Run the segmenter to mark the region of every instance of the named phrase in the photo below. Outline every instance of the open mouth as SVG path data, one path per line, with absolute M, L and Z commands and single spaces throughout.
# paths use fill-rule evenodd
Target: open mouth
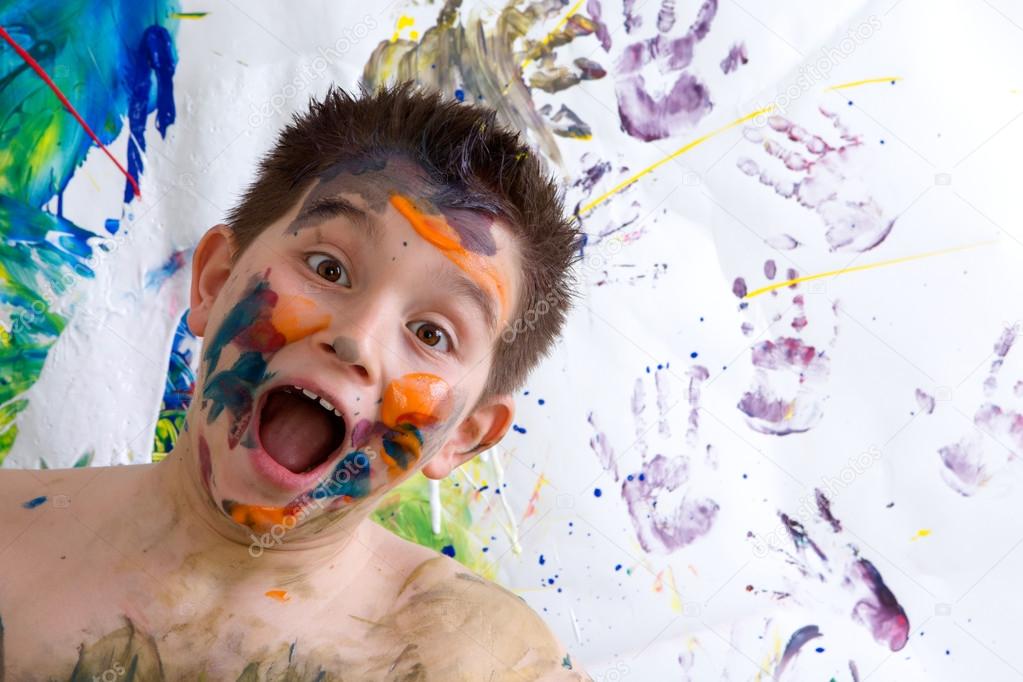
M 270 457 L 283 467 L 294 473 L 306 473 L 320 466 L 342 447 L 347 429 L 343 418 L 335 407 L 309 390 L 293 386 L 281 386 L 271 390 L 264 401 L 259 420 L 259 437 L 263 448 Z

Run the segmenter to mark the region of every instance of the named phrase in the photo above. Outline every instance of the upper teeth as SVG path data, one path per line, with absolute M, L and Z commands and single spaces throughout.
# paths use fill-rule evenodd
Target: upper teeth
M 293 387 L 299 390 L 308 397 L 314 400 L 318 400 L 321 405 L 326 409 L 333 412 L 336 416 L 341 417 L 340 412 L 330 402 L 311 391 L 305 388 L 295 386 Z

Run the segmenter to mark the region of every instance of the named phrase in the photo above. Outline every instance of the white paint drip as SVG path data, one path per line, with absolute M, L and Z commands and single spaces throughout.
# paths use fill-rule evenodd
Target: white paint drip
M 429 479 L 431 519 L 433 535 L 439 535 L 442 527 L 442 507 L 440 493 L 440 480 Z
M 508 523 L 508 527 L 506 530 L 512 543 L 513 550 L 517 555 L 522 553 L 522 548 L 519 541 L 519 537 L 518 526 L 505 494 L 501 493 L 499 496 L 507 517 Z M 504 486 L 504 470 L 496 453 L 493 457 L 489 457 L 489 450 L 482 454 L 488 456 L 482 461 L 491 463 L 494 470 L 497 487 L 498 490 L 502 490 Z
M 575 636 L 577 643 L 582 643 L 580 630 L 574 610 L 571 606 L 569 610 Z
M 521 554 L 522 548 L 519 541 L 517 524 L 504 494 L 498 494 L 508 520 L 507 524 L 500 524 L 511 542 L 513 551 L 517 554 Z M 481 461 L 485 464 L 490 463 L 495 471 L 495 479 L 499 488 L 503 486 L 504 472 L 497 457 L 490 458 L 489 450 L 480 454 Z M 457 469 L 473 489 L 480 494 L 489 506 L 491 502 L 490 498 L 463 468 Z

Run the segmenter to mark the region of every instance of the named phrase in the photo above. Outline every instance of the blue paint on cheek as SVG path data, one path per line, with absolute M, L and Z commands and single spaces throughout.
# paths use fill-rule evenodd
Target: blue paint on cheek
M 40 496 L 27 501 L 22 504 L 23 508 L 28 509 L 33 509 L 43 504 L 47 501 L 47 496 Z
M 203 398 L 212 401 L 213 405 L 208 414 L 207 423 L 214 421 L 226 406 L 233 415 L 237 416 L 251 409 L 253 392 L 260 382 L 267 378 L 265 372 L 267 364 L 261 353 L 248 352 L 241 355 L 231 369 L 219 372 L 210 378 L 204 387 Z
M 400 469 L 407 470 L 413 459 L 418 458 L 418 453 L 410 451 L 410 447 L 404 443 L 400 437 L 404 434 L 412 435 L 418 442 L 418 449 L 420 453 L 424 442 L 423 437 L 419 429 L 414 424 L 399 424 L 396 429 L 388 431 L 383 437 L 382 442 L 386 453 Z
M 320 484 L 311 493 L 312 499 L 324 499 L 329 497 L 348 496 L 354 498 L 366 497 L 370 491 L 370 479 L 371 469 L 369 456 L 360 451 L 355 451 L 346 455 L 336 466 L 329 479 Z
M 445 555 L 454 558 L 456 554 L 455 548 L 450 544 L 444 546 L 440 551 Z
M 276 304 L 276 294 L 269 290 L 269 284 L 265 279 L 257 283 L 249 294 L 236 304 L 225 317 L 204 352 L 204 359 L 208 365 L 208 369 L 211 373 L 216 367 L 219 361 L 220 355 L 226 345 L 251 327 L 261 316 L 264 312 Z

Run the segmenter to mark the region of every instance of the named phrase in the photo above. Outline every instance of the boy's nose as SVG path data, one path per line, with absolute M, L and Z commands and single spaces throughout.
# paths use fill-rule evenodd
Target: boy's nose
M 367 382 L 371 377 L 371 373 L 368 367 L 369 362 L 366 356 L 366 351 L 359 342 L 349 336 L 339 335 L 333 339 L 330 345 L 338 359 L 342 361 L 345 367 L 354 373 L 361 382 Z

